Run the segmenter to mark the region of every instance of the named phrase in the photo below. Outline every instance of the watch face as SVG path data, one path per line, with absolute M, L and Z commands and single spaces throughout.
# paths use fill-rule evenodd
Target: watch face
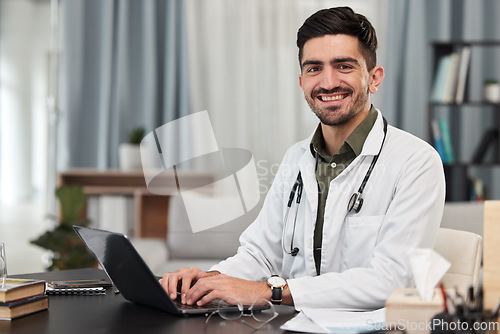
M 276 276 L 272 276 L 266 281 L 270 284 L 269 285 L 276 287 L 284 286 L 286 283 L 286 282 L 283 278 Z

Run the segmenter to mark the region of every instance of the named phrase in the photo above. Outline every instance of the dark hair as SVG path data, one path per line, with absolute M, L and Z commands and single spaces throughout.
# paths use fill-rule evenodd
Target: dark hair
M 369 71 L 376 66 L 376 61 L 377 39 L 375 30 L 371 24 L 365 16 L 356 13 L 349 7 L 335 7 L 337 8 L 324 9 L 317 12 L 310 16 L 299 29 L 297 35 L 297 45 L 299 49 L 299 63 L 301 64 L 303 53 L 303 49 L 304 45 L 308 40 L 326 35 L 334 35 L 341 34 L 353 36 L 358 39 L 360 50 L 365 60 Z

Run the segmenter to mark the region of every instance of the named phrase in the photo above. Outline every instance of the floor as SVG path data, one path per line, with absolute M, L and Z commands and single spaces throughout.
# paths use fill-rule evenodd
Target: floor
M 51 226 L 50 221 L 44 218 L 45 214 L 42 204 L 30 202 L 13 205 L 0 205 L 0 242 L 6 243 L 6 251 L 8 275 L 11 276 L 17 274 L 29 273 L 45 271 L 44 265 L 47 261 L 49 254 L 45 251 L 37 246 L 29 244 L 29 241 L 36 238 Z

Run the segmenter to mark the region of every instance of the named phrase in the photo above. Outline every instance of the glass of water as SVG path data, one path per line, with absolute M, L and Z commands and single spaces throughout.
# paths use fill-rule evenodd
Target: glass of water
M 0 283 L 2 286 L 5 282 L 6 277 L 7 279 L 7 267 L 5 249 L 5 245 L 4 243 L 0 243 Z

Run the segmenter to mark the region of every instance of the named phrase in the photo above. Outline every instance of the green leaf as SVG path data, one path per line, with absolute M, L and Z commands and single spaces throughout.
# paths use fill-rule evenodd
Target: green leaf
M 129 137 L 129 143 L 139 145 L 142 140 L 144 136 L 145 132 L 145 129 L 141 127 L 137 127 L 139 128 L 135 128 L 130 132 Z
M 82 268 L 93 267 L 96 265 L 96 261 L 92 254 L 88 251 L 84 245 L 75 245 L 68 251 L 64 253 L 58 254 L 58 256 L 53 263 L 53 269 L 57 269 L 61 270 Z
M 61 222 L 52 230 L 46 232 L 35 240 L 29 241 L 33 244 L 52 251 L 55 255 L 52 259 L 52 263 L 49 269 L 54 270 L 59 270 L 91 267 L 95 267 L 96 261 L 93 255 L 88 251 L 86 247 L 73 229 L 72 225 L 89 226 L 90 220 L 79 219 L 81 213 L 85 205 L 86 198 L 82 187 L 78 185 L 66 185 L 60 187 L 55 191 L 60 203 L 61 215 Z
M 56 194 L 60 202 L 60 206 L 62 215 L 61 220 L 64 222 L 72 222 L 78 220 L 79 217 L 85 205 L 86 197 L 82 187 L 78 185 L 66 185 L 60 187 L 56 190 Z
M 70 241 L 76 237 L 74 230 L 70 226 L 61 224 L 56 227 L 53 231 L 47 231 L 37 239 L 31 241 L 31 243 L 46 249 L 56 252 L 62 252 L 66 250 Z

